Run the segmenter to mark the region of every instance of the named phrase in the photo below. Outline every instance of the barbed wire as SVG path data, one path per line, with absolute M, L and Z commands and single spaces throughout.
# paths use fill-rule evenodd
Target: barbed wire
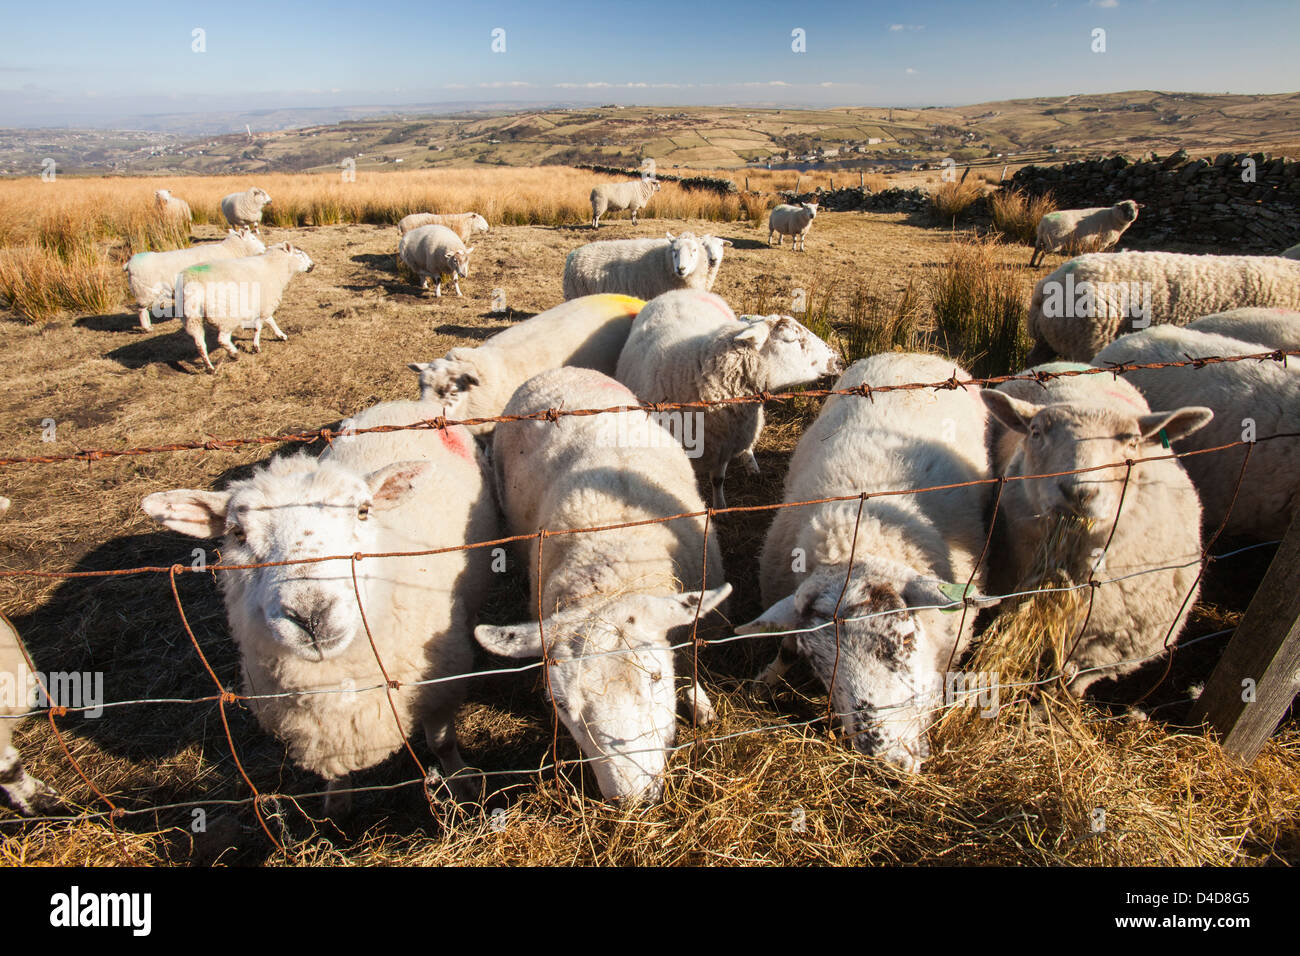
M 224 451 L 252 445 L 332 443 L 335 439 L 364 434 L 416 430 L 442 430 L 455 425 L 471 426 L 509 422 L 540 421 L 556 422 L 561 418 L 641 411 L 651 413 L 705 409 L 735 404 L 759 404 L 796 399 L 854 395 L 868 398 L 897 391 L 986 387 L 1013 381 L 1030 381 L 1042 385 L 1057 379 L 1100 374 L 1118 375 L 1131 371 L 1190 367 L 1196 369 L 1212 365 L 1245 361 L 1285 361 L 1289 357 L 1300 356 L 1300 350 L 1276 349 L 1247 355 L 1190 357 L 1184 360 L 1146 363 L 1115 363 L 1084 369 L 1069 369 L 958 379 L 956 375 L 938 382 L 873 385 L 866 383 L 846 389 L 808 389 L 800 391 L 761 392 L 721 399 L 623 405 L 585 409 L 552 408 L 522 415 L 500 415 L 458 419 L 441 415 L 403 425 L 380 425 L 336 430 L 328 428 L 282 434 L 226 438 L 211 437 L 205 440 L 116 449 L 83 449 L 70 454 L 0 457 L 0 467 L 24 464 L 49 464 L 73 461 L 92 462 L 116 458 L 185 451 Z

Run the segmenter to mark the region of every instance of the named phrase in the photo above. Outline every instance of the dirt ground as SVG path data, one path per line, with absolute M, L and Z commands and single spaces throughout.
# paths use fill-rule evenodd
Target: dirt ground
M 0 320 L 0 364 L 7 384 L 0 402 L 0 446 L 7 455 L 25 456 L 237 436 L 270 435 L 330 425 L 377 401 L 416 396 L 416 380 L 405 363 L 435 358 L 457 344 L 470 344 L 560 301 L 563 261 L 569 250 L 598 236 L 587 228 L 501 227 L 478 239 L 463 298 L 422 294 L 394 272 L 397 229 L 372 225 L 265 230 L 267 243 L 289 239 L 314 257 L 315 271 L 295 279 L 277 317 L 289 341 L 264 337 L 261 354 L 250 353 L 251 332 L 237 333 L 238 361 L 215 351 L 216 375 L 204 374 L 191 343 L 170 319 L 143 333 L 127 310 L 34 328 L 14 319 Z M 0 569 L 52 572 L 190 563 L 195 542 L 157 528 L 138 508 L 145 494 L 177 487 L 211 488 L 270 455 L 277 445 L 208 452 L 179 452 L 83 463 L 8 466 L 0 476 L 0 492 L 14 501 L 0 528 Z M 194 697 L 213 691 L 178 618 L 164 574 L 75 580 L 0 578 L 0 603 L 43 668 L 105 673 L 104 699 Z M 758 276 L 772 276 L 778 289 L 816 288 L 865 277 L 897 292 L 944 259 L 951 233 L 917 224 L 902 214 L 822 213 L 810 235 L 807 254 L 766 247 L 766 231 L 747 223 L 616 220 L 598 230 L 601 239 L 662 235 L 665 230 L 711 232 L 732 239 L 716 290 L 740 311 L 750 306 Z M 108 711 L 100 720 L 64 719 L 65 737 L 98 786 L 125 807 L 245 795 L 213 705 L 156 704 Z M 487 770 L 535 767 L 549 750 L 552 723 L 532 675 L 478 681 L 458 723 L 467 760 Z M 723 515 L 718 521 L 738 624 L 759 612 L 755 563 L 768 515 Z M 231 728 L 248 772 L 262 789 L 293 793 L 317 790 L 320 781 L 291 767 L 281 746 L 261 733 L 246 712 L 233 707 Z M 786 461 L 805 409 L 770 412 L 772 424 L 758 450 L 763 476 L 729 475 L 730 505 L 778 501 Z M 186 574 L 179 585 L 190 623 L 226 687 L 237 686 L 238 666 L 211 577 Z M 1270 553 L 1262 548 L 1215 572 L 1188 634 L 1230 627 Z M 70 767 L 45 721 L 29 721 L 17 738 L 33 769 L 83 807 L 103 809 Z M 746 641 L 704 661 L 714 687 L 749 674 L 773 648 L 770 642 Z M 1206 675 L 1223 643 L 1220 638 L 1177 658 L 1169 700 Z M 525 581 L 513 575 L 499 583 L 483 619 L 499 623 L 524 616 Z M 408 789 L 399 800 L 361 796 L 362 824 L 405 814 L 419 820 L 423 801 Z M 408 778 L 412 769 L 395 757 L 357 782 L 380 785 Z M 816 713 L 818 693 L 810 681 L 803 686 L 813 699 L 785 700 L 785 714 Z M 1030 250 L 1010 245 L 998 255 L 1023 267 Z M 495 289 L 504 290 L 509 313 L 490 311 Z M 189 819 L 172 815 L 150 820 L 159 826 Z M 211 226 L 195 230 L 200 240 L 218 237 Z M 1164 664 L 1142 672 L 1149 685 Z

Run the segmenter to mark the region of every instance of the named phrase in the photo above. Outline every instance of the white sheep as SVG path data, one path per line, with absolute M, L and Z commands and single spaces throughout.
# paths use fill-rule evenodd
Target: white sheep
M 779 655 L 758 679 L 769 686 L 781 678 L 798 656 L 804 657 L 829 693 L 840 723 L 855 748 L 909 771 L 917 771 L 929 752 L 926 733 L 933 711 L 943 703 L 944 675 L 971 637 L 976 612 L 959 607 L 969 581 L 977 591 L 983 589 L 983 572 L 975 567 L 987 538 L 986 512 L 991 490 L 987 483 L 951 489 L 783 508 L 776 513 L 760 557 L 760 580 L 765 613 L 736 632 L 806 631 L 784 637 Z M 974 386 L 949 390 L 891 391 L 872 397 L 832 396 L 803 435 L 791 460 L 783 501 L 789 503 L 841 496 L 979 481 L 990 477 L 985 435 L 987 414 Z M 887 353 L 858 361 L 836 382 L 836 389 L 971 377 L 946 358 L 916 353 Z M 833 618 L 843 619 L 837 634 Z
M 1195 403 L 1212 409 L 1215 417 L 1207 426 L 1173 444 L 1175 452 L 1195 451 L 1282 433 L 1300 433 L 1300 368 L 1268 360 L 1140 370 L 1122 372 L 1124 379 L 1138 388 L 1152 407 L 1168 408 Z M 1244 474 L 1240 471 L 1246 448 L 1240 447 L 1184 457 L 1181 462 L 1198 490 L 1204 510 L 1204 531 L 1213 534 L 1227 518 L 1225 533 L 1267 540 L 1279 537 L 1290 524 L 1300 504 L 1300 440 L 1278 439 L 1256 443 Z M 1177 326 L 1158 326 L 1118 338 L 1097 355 L 1094 364 L 1104 367 L 1112 364 L 1179 362 L 1189 358 L 1256 354 L 1262 350 L 1257 344 Z M 1241 476 L 1240 492 L 1233 504 L 1234 487 Z
M 1037 403 L 1016 398 L 999 388 L 980 394 L 999 422 L 1022 439 L 1001 473 L 1008 477 L 997 514 L 997 560 L 990 564 L 990 587 L 1003 594 L 1040 585 L 1041 557 L 1046 543 L 1066 521 L 1070 529 L 1053 559 L 1073 584 L 1082 585 L 1093 575 L 1100 583 L 1087 600 L 1086 629 L 1079 634 L 1063 670 L 1069 691 L 1080 696 L 1096 680 L 1128 674 L 1162 650 L 1167 634 L 1176 639 L 1195 600 L 1201 543 L 1201 508 L 1193 484 L 1177 459 L 1163 458 L 1162 435 L 1173 442 L 1205 425 L 1213 415 L 1209 409 L 1195 406 L 1152 412 L 1132 387 L 1100 374 L 1048 382 L 1039 388 Z M 1124 385 L 1122 401 L 1115 396 L 1115 385 Z M 1136 462 L 1129 472 L 1124 461 Z M 1020 480 L 1033 475 L 1055 476 Z
M 253 187 L 243 192 L 232 193 L 223 197 L 220 204 L 222 214 L 232 227 L 248 227 L 260 234 L 260 224 L 263 214 L 263 207 L 272 201 L 268 193 L 257 187 Z
M 616 377 L 645 403 L 713 401 L 766 391 L 779 391 L 839 373 L 842 367 L 834 350 L 792 317 L 778 315 L 737 317 L 720 297 L 696 289 L 665 293 L 648 302 L 635 319 L 617 364 Z M 723 486 L 728 463 L 741 454 L 751 471 L 758 471 L 751 452 L 765 421 L 761 404 L 746 403 L 656 413 L 683 441 L 698 471 L 709 478 L 715 508 L 726 507 Z
M 315 264 L 304 251 L 285 242 L 273 246 L 261 255 L 202 264 L 185 269 L 177 279 L 182 288 L 184 330 L 194 341 L 204 364 L 209 372 L 215 372 L 206 347 L 206 328 L 214 328 L 218 333 L 218 342 L 234 359 L 239 357 L 231 337 L 233 330 L 251 322 L 255 331 L 252 347 L 253 352 L 260 352 L 260 334 L 265 323 L 282 342 L 288 338 L 275 321 L 274 314 L 291 279 L 299 273 L 310 272 Z
M 19 636 L 7 619 L 0 615 L 0 789 L 11 805 L 24 815 L 35 815 L 52 809 L 57 803 L 55 792 L 41 780 L 28 774 L 17 751 L 12 745 L 12 736 L 20 716 L 35 710 L 37 685 L 33 677 Z M 0 497 L 0 515 L 10 508 L 9 498 Z
M 659 181 L 651 179 L 641 179 L 623 182 L 599 184 L 591 190 L 590 199 L 593 214 L 592 223 L 593 228 L 599 228 L 599 218 L 608 211 L 618 211 L 631 209 L 631 223 L 636 224 L 638 212 L 647 206 L 654 194 L 660 190 Z
M 1113 247 L 1136 219 L 1142 206 L 1133 200 L 1125 200 L 1112 206 L 1057 211 L 1045 214 L 1038 223 L 1035 246 L 1029 263 L 1031 267 L 1041 263 L 1047 253 L 1066 251 L 1071 254 L 1084 251 L 1101 252 Z
M 563 366 L 585 367 L 613 375 L 633 320 L 646 303 L 630 296 L 608 294 L 575 298 L 497 333 L 478 346 L 453 348 L 442 358 L 426 363 L 411 363 L 408 367 L 419 375 L 421 400 L 441 403 L 450 418 L 465 419 L 500 415 L 516 389 L 539 372 Z M 475 435 L 492 431 L 492 423 L 470 426 Z
M 724 257 L 725 247 L 733 245 L 732 241 L 707 234 L 698 238 L 704 249 L 708 265 L 708 271 L 704 291 L 712 291 L 714 287 Z
M 1072 258 L 1036 284 L 1025 326 L 1035 345 L 1029 356 L 1029 364 L 1038 364 L 1058 355 L 1073 361 L 1088 361 L 1116 336 L 1150 324 L 1185 325 L 1200 316 L 1245 306 L 1267 306 L 1300 309 L 1300 261 L 1280 257 L 1194 255 L 1163 252 L 1125 252 L 1121 253 L 1092 253 Z
M 183 200 L 170 194 L 169 190 L 161 189 L 155 191 L 155 199 L 158 210 L 164 217 L 176 219 L 188 228 L 192 221 L 192 212 L 190 206 Z
M 1187 328 L 1202 332 L 1227 336 L 1235 339 L 1258 344 L 1269 349 L 1300 350 L 1300 311 L 1277 308 L 1245 307 L 1202 317 L 1188 324 Z
M 517 658 L 548 657 L 547 683 L 555 708 L 593 767 L 603 796 L 626 803 L 658 800 L 663 789 L 663 773 L 676 732 L 675 670 L 670 645 L 687 637 L 698 612 L 701 624 L 729 595 L 714 531 L 700 516 L 627 528 L 615 533 L 562 534 L 545 537 L 539 568 L 536 540 L 523 541 L 518 549 L 528 562 L 533 608 L 541 607 L 544 621 L 497 627 L 480 625 L 474 635 L 492 653 Z M 493 459 L 509 534 L 530 534 L 622 523 L 703 510 L 691 468 L 679 444 L 642 411 L 500 424 L 494 434 Z M 593 370 L 561 367 L 525 382 L 508 404 L 506 414 L 525 414 L 562 405 L 575 408 L 635 404 L 635 397 L 615 381 Z M 685 702 L 703 722 L 713 716 L 707 695 L 687 679 Z M 707 590 L 686 590 L 701 587 L 707 547 Z
M 420 281 L 420 289 L 427 289 L 431 277 L 435 282 L 435 296 L 440 297 L 444 276 L 450 276 L 457 296 L 463 297 L 459 284 L 459 277 L 467 277 L 469 273 L 470 255 L 475 247 L 466 247 L 459 236 L 450 228 L 440 225 L 417 226 L 402 236 L 398 248 L 398 258 Z
M 232 637 L 239 649 L 247 703 L 261 726 L 284 741 L 296 765 L 323 776 L 331 792 L 347 785 L 348 774 L 374 766 L 398 750 L 403 742 L 376 654 L 397 686 L 391 700 L 407 736 L 422 722 L 428 745 L 449 776 L 465 768 L 457 747 L 453 719 L 466 690 L 464 680 L 416 684 L 470 672 L 473 658 L 470 630 L 488 584 L 487 549 L 468 549 L 443 553 L 292 564 L 221 572 L 219 576 Z M 318 460 L 303 454 L 276 458 L 220 492 L 182 489 L 148 495 L 141 504 L 148 516 L 175 531 L 198 538 L 222 538 L 221 557 L 226 564 L 258 564 L 343 555 L 425 551 L 492 539 L 498 532 L 488 475 L 472 436 L 454 426 L 446 430 L 409 430 L 338 437 Z M 348 421 L 355 428 L 413 423 L 434 416 L 436 410 L 417 402 L 394 402 L 373 406 Z M 451 782 L 458 796 L 474 792 L 461 780 Z M 327 813 L 339 812 L 339 796 L 327 797 Z
M 806 236 L 818 211 L 818 203 L 800 203 L 799 205 L 781 204 L 774 207 L 769 214 L 769 234 L 767 242 L 770 246 L 772 238 L 776 235 L 778 247 L 782 244 L 784 236 L 792 236 L 792 249 L 797 251 L 806 249 Z
M 635 239 L 598 241 L 576 248 L 566 258 L 563 279 L 565 300 L 600 293 L 620 293 L 648 300 L 664 292 L 688 288 L 704 290 L 709 278 L 708 258 L 704 247 L 693 233 L 687 232 L 674 236 L 668 231 L 666 239 Z
M 152 329 L 151 315 L 161 318 L 172 314 L 175 297 L 175 278 L 187 267 L 220 260 L 259 255 L 266 251 L 266 246 L 247 229 L 237 231 L 229 230 L 226 238 L 216 243 L 205 243 L 187 248 L 162 252 L 143 252 L 135 254 L 123 265 L 132 297 L 139 311 L 140 327 L 145 330 Z
M 397 224 L 402 236 L 421 225 L 442 225 L 452 229 L 462 241 L 468 242 L 474 234 L 489 232 L 489 225 L 484 217 L 476 213 L 447 214 L 419 213 L 406 216 Z

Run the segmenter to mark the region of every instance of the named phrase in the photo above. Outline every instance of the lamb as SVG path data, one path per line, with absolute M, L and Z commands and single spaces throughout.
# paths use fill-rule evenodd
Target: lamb
M 0 789 L 10 804 L 22 814 L 30 816 L 50 811 L 57 803 L 55 792 L 42 781 L 28 774 L 17 751 L 12 745 L 12 735 L 18 723 L 17 718 L 35 709 L 37 684 L 33 679 L 19 636 L 7 619 L 0 615 Z M 10 508 L 9 498 L 0 497 L 0 515 Z
M 696 289 L 665 293 L 648 303 L 633 322 L 614 376 L 636 394 L 643 403 L 711 401 L 802 385 L 842 371 L 837 353 L 805 327 L 790 316 L 746 316 L 739 320 L 720 297 Z M 743 454 L 750 471 L 758 471 L 751 452 L 763 425 L 763 410 L 760 404 L 717 405 L 699 412 L 684 410 L 661 413 L 659 419 L 680 426 L 673 429 L 684 442 L 698 471 L 709 477 L 715 508 L 726 508 L 723 484 L 730 459 Z M 702 434 L 690 425 L 701 422 Z
M 376 654 L 397 686 L 390 694 L 403 728 L 410 732 L 421 721 L 428 744 L 448 776 L 466 768 L 457 748 L 453 717 L 466 692 L 464 680 L 416 684 L 470 672 L 473 657 L 470 630 L 487 588 L 489 554 L 483 548 L 445 553 L 294 564 L 221 572 L 220 581 L 231 632 L 240 654 L 245 693 L 256 695 L 247 702 L 262 728 L 284 740 L 295 763 L 327 780 L 326 813 L 341 814 L 346 802 L 332 792 L 346 787 L 349 774 L 377 765 L 403 745 Z M 413 430 L 340 436 L 318 460 L 303 454 L 275 458 L 221 492 L 181 489 L 147 495 L 141 506 L 150 517 L 174 531 L 197 538 L 222 538 L 221 557 L 227 565 L 293 561 L 343 554 L 427 551 L 495 538 L 497 525 L 485 464 L 470 434 L 453 426 L 445 430 Z M 391 402 L 370 407 L 349 421 L 355 428 L 412 423 L 432 416 L 433 409 L 417 402 Z M 453 778 L 449 783 L 458 796 L 472 795 L 475 789 Z
M 426 225 L 442 225 L 451 229 L 463 241 L 468 242 L 474 234 L 489 232 L 489 226 L 485 218 L 477 213 L 467 212 L 468 213 L 448 214 L 419 213 L 406 216 L 397 224 L 402 236 L 415 228 Z
M 139 311 L 140 328 L 147 331 L 152 328 L 150 315 L 161 318 L 172 314 L 175 295 L 175 278 L 186 267 L 223 260 L 258 255 L 266 251 L 265 245 L 246 228 L 239 231 L 229 230 L 226 238 L 218 243 L 206 243 L 187 248 L 163 252 L 144 252 L 135 254 L 124 265 L 132 297 Z
M 215 373 L 206 345 L 206 327 L 217 329 L 219 343 L 233 358 L 238 359 L 238 352 L 231 338 L 233 330 L 251 321 L 255 330 L 252 348 L 254 352 L 260 351 L 260 336 L 263 324 L 267 324 L 278 339 L 287 341 L 287 336 L 276 323 L 274 314 L 290 281 L 296 274 L 311 271 L 315 264 L 304 251 L 286 242 L 273 246 L 261 255 L 197 265 L 184 270 L 178 278 L 183 290 L 184 331 L 193 339 L 208 373 Z
M 547 686 L 557 711 L 593 768 L 604 798 L 625 803 L 660 799 L 668 753 L 675 740 L 675 674 L 671 644 L 687 637 L 698 612 L 701 624 L 730 594 L 730 584 L 683 592 L 682 587 L 700 587 L 707 567 L 707 582 L 724 582 L 717 538 L 701 516 L 626 528 L 615 534 L 561 534 L 545 538 L 539 565 L 536 541 L 519 542 L 533 587 L 531 605 L 543 609 L 543 623 L 477 627 L 475 637 L 488 651 L 511 658 L 548 658 Z M 509 534 L 527 535 L 642 520 L 704 510 L 682 447 L 643 411 L 503 423 L 495 431 L 492 456 Z M 576 408 L 636 404 L 635 397 L 618 383 L 593 369 L 561 368 L 544 372 L 522 385 L 506 406 L 506 414 L 525 414 L 562 405 Z M 702 721 L 713 713 L 704 690 L 687 681 L 686 698 Z
M 613 375 L 634 318 L 646 303 L 630 296 L 603 294 L 570 300 L 491 336 L 481 346 L 452 348 L 443 358 L 427 363 L 412 363 L 408 367 L 420 376 L 420 400 L 442 403 L 447 416 L 462 419 L 499 416 L 518 387 L 538 373 L 563 366 L 580 366 Z M 492 431 L 492 422 L 469 427 L 477 435 Z
M 1167 408 L 1194 403 L 1212 408 L 1215 417 L 1207 426 L 1173 444 L 1175 452 L 1193 451 L 1276 434 L 1300 432 L 1300 368 L 1269 360 L 1206 365 L 1198 369 L 1182 367 L 1128 371 L 1122 377 L 1140 390 L 1153 407 Z M 1226 520 L 1225 533 L 1269 540 L 1282 536 L 1300 507 L 1300 443 L 1289 438 L 1256 443 L 1243 475 L 1240 468 L 1247 449 L 1242 446 L 1182 458 L 1182 463 L 1200 495 L 1204 511 L 1204 530 L 1212 534 Z M 1094 364 L 1175 362 L 1204 356 L 1257 354 L 1259 345 L 1183 327 L 1158 326 L 1119 338 L 1099 353 Z M 1241 475 L 1240 492 L 1233 503 L 1234 488 Z
M 1277 308 L 1259 308 L 1247 307 L 1205 316 L 1190 323 L 1187 328 L 1201 332 L 1221 335 L 1273 349 L 1300 350 L 1300 311 Z
M 1142 205 L 1132 200 L 1125 200 L 1112 206 L 1056 211 L 1044 215 L 1038 223 L 1035 246 L 1029 263 L 1031 267 L 1041 263 L 1047 254 L 1067 250 L 1072 254 L 1076 251 L 1102 252 L 1114 246 L 1136 219 Z
M 943 703 L 944 672 L 970 641 L 975 613 L 953 612 L 966 595 L 967 583 L 982 591 L 984 571 L 975 569 L 987 537 L 985 514 L 991 492 L 989 483 L 944 490 L 784 508 L 776 513 L 760 556 L 760 583 L 765 613 L 736 629 L 738 634 L 802 630 L 783 639 L 779 655 L 757 679 L 768 686 L 779 680 L 799 655 L 805 658 L 828 692 L 843 729 L 855 748 L 907 771 L 918 771 L 929 753 L 926 731 L 935 708 Z M 985 435 L 987 414 L 972 385 L 950 390 L 892 391 L 874 397 L 832 396 L 802 437 L 791 460 L 783 501 L 789 503 L 848 495 L 978 481 L 990 477 Z M 946 358 L 919 353 L 887 353 L 856 361 L 836 383 L 836 389 L 971 377 Z M 837 634 L 832 620 L 842 618 Z
M 725 251 L 725 247 L 734 244 L 729 240 L 707 234 L 698 238 L 707 257 L 708 269 L 704 291 L 712 291 L 716 282 Z
M 666 239 L 635 239 L 592 242 L 573 250 L 566 258 L 563 281 L 565 300 L 598 293 L 620 293 L 648 300 L 664 292 L 688 288 L 704 290 L 708 280 L 707 254 L 699 239 L 691 232 L 682 233 L 675 237 L 668 231 Z
M 192 220 L 192 212 L 188 204 L 183 200 L 172 196 L 168 190 L 164 189 L 155 190 L 155 201 L 160 212 L 164 217 L 173 218 L 181 222 L 188 228 Z
M 626 182 L 597 184 L 592 190 L 589 196 L 593 214 L 592 223 L 593 228 L 599 228 L 599 218 L 608 211 L 618 211 L 630 209 L 632 223 L 636 224 L 638 212 L 647 206 L 654 194 L 660 190 L 660 182 L 652 179 L 640 179 Z
M 1175 442 L 1205 425 L 1214 414 L 1207 407 L 1191 406 L 1153 412 L 1129 386 L 1120 401 L 1108 376 L 1094 375 L 1054 381 L 1041 386 L 1037 403 L 1013 397 L 1001 388 L 980 393 L 995 419 L 1022 439 L 1001 472 L 1007 478 L 997 516 L 993 553 L 1004 556 L 990 568 L 990 586 L 1001 593 L 1038 586 L 1045 543 L 1065 529 L 1056 550 L 1061 569 L 1074 584 L 1083 585 L 1093 574 L 1100 583 L 1090 595 L 1085 624 L 1063 669 L 1069 691 L 1080 697 L 1095 680 L 1127 674 L 1163 650 L 1167 633 L 1177 637 L 1196 598 L 1201 542 L 1201 507 L 1191 480 L 1177 459 L 1163 458 L 1162 435 Z M 1032 475 L 1055 476 L 1019 480 Z M 1135 461 L 1130 471 L 1122 462 Z
M 263 214 L 263 207 L 272 201 L 268 193 L 257 187 L 253 187 L 243 192 L 227 194 L 221 201 L 221 212 L 232 227 L 251 227 L 254 232 L 260 233 L 260 224 Z
M 1118 335 L 1151 324 L 1185 325 L 1196 318 L 1223 310 L 1247 306 L 1267 306 L 1300 309 L 1300 262 L 1280 257 L 1194 255 L 1159 252 L 1090 253 L 1071 259 L 1036 284 L 1026 322 L 1027 331 L 1036 344 L 1028 357 L 1030 365 L 1048 361 L 1056 354 L 1073 361 L 1086 362 Z
M 798 205 L 780 204 L 773 208 L 769 216 L 769 234 L 767 242 L 770 246 L 772 237 L 776 235 L 778 247 L 782 244 L 784 236 L 792 236 L 792 248 L 797 251 L 806 249 L 806 236 L 818 211 L 818 203 L 802 203 Z
M 420 289 L 427 289 L 431 277 L 435 282 L 435 297 L 441 297 L 441 287 L 444 276 L 450 276 L 457 296 L 463 297 L 458 281 L 460 277 L 467 277 L 469 273 L 470 255 L 475 247 L 471 246 L 467 248 L 456 233 L 448 227 L 436 224 L 417 227 L 403 235 L 399 243 L 398 260 L 420 279 Z

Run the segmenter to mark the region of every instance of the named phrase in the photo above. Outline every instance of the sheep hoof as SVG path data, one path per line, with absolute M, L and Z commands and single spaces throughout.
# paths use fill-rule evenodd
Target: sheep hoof
M 749 474 L 757 476 L 761 474 L 761 470 L 752 451 L 743 454 L 743 464 L 745 469 Z
M 471 778 L 465 775 L 455 775 L 446 778 L 438 769 L 430 768 L 424 782 L 427 794 L 433 799 L 442 803 L 450 802 L 459 803 L 477 803 L 482 801 L 482 777 Z

